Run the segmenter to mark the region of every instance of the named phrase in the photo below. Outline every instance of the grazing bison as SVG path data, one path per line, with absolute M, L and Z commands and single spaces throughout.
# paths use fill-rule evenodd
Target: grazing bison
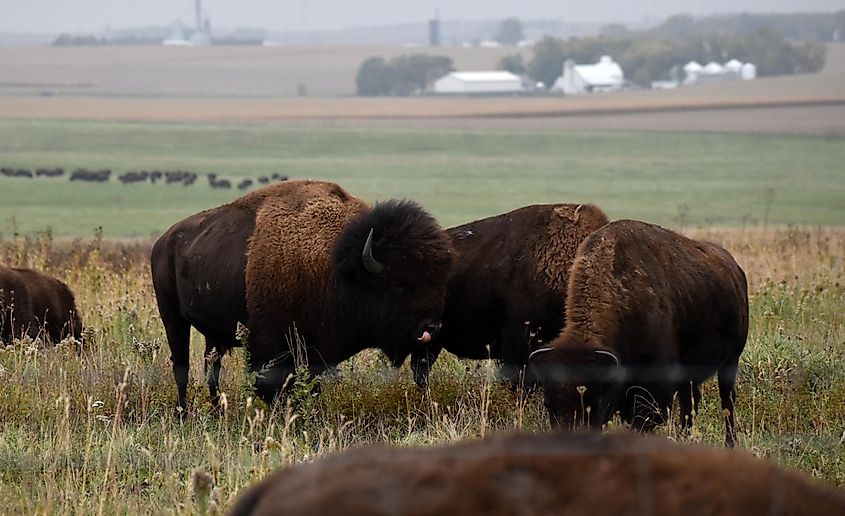
M 431 366 L 442 348 L 464 358 L 482 359 L 493 358 L 503 361 L 502 376 L 514 383 L 518 382 L 533 348 L 556 337 L 563 326 L 568 273 L 579 245 L 587 235 L 608 222 L 604 212 L 592 205 L 555 204 L 527 206 L 511 212 L 473 222 L 447 230 L 458 256 L 449 277 L 442 329 L 439 336 L 428 346 L 417 351 L 412 357 L 412 367 L 417 384 L 425 386 Z M 529 373 L 526 383 L 534 383 Z
M 55 168 L 53 169 L 37 169 L 36 172 L 37 177 L 47 177 L 49 178 L 54 177 L 58 177 L 64 175 L 64 170 L 61 168 Z
M 263 399 L 271 402 L 295 367 L 296 343 L 303 342 L 311 371 L 317 373 L 369 347 L 380 347 L 393 362 L 403 360 L 418 347 L 430 341 L 439 326 L 452 254 L 447 235 L 431 216 L 411 201 L 388 201 L 371 207 L 336 184 L 317 181 L 291 181 L 260 188 L 226 205 L 196 214 L 174 225 L 153 246 L 151 261 L 156 297 L 169 342 L 180 407 L 186 408 L 190 325 L 206 336 L 206 353 L 213 367 L 207 377 L 213 403 L 216 403 L 221 354 L 240 344 L 235 333 L 239 322 L 248 328 L 249 367 L 258 373 L 256 388 Z
M 82 322 L 76 307 L 73 294 L 65 284 L 54 278 L 34 270 L 22 268 L 12 268 L 0 265 L 0 340 L 10 342 L 13 337 L 20 337 L 26 334 L 35 338 L 42 332 L 54 342 L 58 342 L 66 337 L 71 336 L 81 340 Z
M 678 392 L 682 427 L 689 428 L 700 397 L 700 384 L 717 371 L 722 408 L 725 414 L 727 446 L 735 444 L 734 413 L 736 368 L 745 344 L 749 325 L 746 275 L 728 252 L 715 244 L 696 241 L 655 225 L 623 219 L 607 225 L 591 234 L 580 246 L 570 273 L 564 330 L 551 346 L 533 351 L 530 363 L 544 388 L 545 400 L 553 424 L 565 427 L 583 423 L 599 428 L 620 410 L 624 419 L 646 432 L 664 421 L 675 396 Z
M 685 515 L 690 516 L 767 514 L 790 515 L 845 514 L 845 493 L 798 472 L 788 471 L 747 454 L 692 445 L 682 446 L 660 438 L 624 434 L 559 434 L 496 436 L 487 440 L 430 448 L 396 448 L 372 446 L 339 452 L 317 461 L 287 466 L 245 491 L 236 501 L 230 516 L 257 516 L 329 514 L 357 515 L 442 514 L 480 515 L 553 514 L 577 516 L 605 514 L 656 516 Z

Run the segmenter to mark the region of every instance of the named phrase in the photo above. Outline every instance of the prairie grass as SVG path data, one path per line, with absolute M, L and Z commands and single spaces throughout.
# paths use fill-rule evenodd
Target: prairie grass
M 386 443 L 402 446 L 452 442 L 506 430 L 541 431 L 549 428 L 539 393 L 512 392 L 495 381 L 495 364 L 442 357 L 434 368 L 430 391 L 417 391 L 407 367 L 394 371 L 377 352 L 365 352 L 344 363 L 335 375 L 321 379 L 321 395 L 312 395 L 304 378 L 296 384 L 288 402 L 270 408 L 254 399 L 242 349 L 223 358 L 222 390 L 224 394 L 220 413 L 213 413 L 203 378 L 200 336 L 194 333 L 188 420 L 180 425 L 174 417 L 175 393 L 166 341 L 157 314 L 146 257 L 149 243 L 120 243 L 100 239 L 55 243 L 49 234 L 27 239 L 18 237 L 0 242 L 0 263 L 34 266 L 63 278 L 74 289 L 87 329 L 83 344 L 67 341 L 50 348 L 37 341 L 17 341 L 0 349 L 0 507 L 10 513 L 219 513 L 229 507 L 240 489 L 277 467 L 364 443 Z M 695 230 L 693 235 L 722 243 L 732 251 L 749 276 L 751 299 L 751 332 L 740 366 L 738 408 L 741 447 L 786 466 L 800 469 L 840 487 L 845 483 L 845 229 L 791 229 Z M 692 437 L 682 437 L 675 423 L 658 430 L 671 438 L 722 445 L 724 433 L 715 382 L 706 383 L 702 405 Z

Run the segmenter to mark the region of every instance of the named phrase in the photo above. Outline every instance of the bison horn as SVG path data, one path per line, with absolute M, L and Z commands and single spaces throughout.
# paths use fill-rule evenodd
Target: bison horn
M 543 347 L 545 348 L 540 348 L 532 352 L 529 356 L 529 361 L 533 359 L 535 355 L 554 350 L 550 347 Z
M 603 350 L 596 350 L 595 353 L 608 356 L 612 358 L 615 362 L 618 367 L 620 364 L 619 360 L 615 354 L 609 351 Z
M 371 227 L 362 253 L 362 260 L 364 268 L 369 272 L 375 274 L 381 273 L 384 269 L 384 265 L 374 258 L 372 248 L 372 241 L 374 229 Z

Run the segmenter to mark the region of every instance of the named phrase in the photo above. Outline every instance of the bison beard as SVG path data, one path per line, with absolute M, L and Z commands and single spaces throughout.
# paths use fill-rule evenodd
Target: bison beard
M 258 373 L 256 388 L 262 398 L 270 403 L 298 365 L 295 356 L 305 360 L 311 373 L 318 373 L 369 347 L 381 348 L 394 363 L 404 359 L 436 331 L 442 313 L 446 278 L 453 254 L 446 234 L 429 214 L 412 201 L 389 201 L 370 207 L 335 184 L 316 181 L 292 181 L 261 188 L 226 205 L 191 216 L 173 226 L 152 248 L 153 281 L 161 315 L 170 344 L 180 408 L 185 409 L 190 325 L 206 336 L 207 376 L 212 402 L 216 403 L 220 355 L 240 344 L 234 335 L 239 321 L 250 330 L 247 342 L 250 369 Z
M 603 514 L 669 516 L 774 514 L 787 515 L 845 514 L 845 494 L 803 474 L 783 470 L 768 462 L 743 453 L 692 445 L 680 446 L 662 438 L 619 434 L 548 434 L 544 435 L 495 436 L 486 440 L 438 447 L 396 448 L 373 446 L 343 451 L 315 461 L 286 466 L 245 491 L 234 504 L 230 516 L 252 516 L 338 514 L 349 516 L 383 514 L 479 515 L 550 514 L 578 516 Z
M 609 224 L 591 234 L 580 246 L 570 273 L 565 329 L 550 347 L 532 352 L 530 363 L 541 382 L 552 423 L 566 428 L 581 423 L 600 429 L 618 410 L 626 421 L 647 432 L 666 420 L 674 395 L 678 393 L 681 427 L 689 429 L 700 398 L 700 385 L 716 372 L 726 427 L 726 445 L 735 445 L 734 410 L 736 369 L 746 341 L 748 326 L 747 282 L 744 273 L 728 252 L 713 243 L 699 242 L 654 225 L 624 219 Z

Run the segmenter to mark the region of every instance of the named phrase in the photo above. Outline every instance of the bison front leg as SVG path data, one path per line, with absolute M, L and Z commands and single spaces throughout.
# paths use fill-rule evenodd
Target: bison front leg
M 421 349 L 414 352 L 411 356 L 411 367 L 416 385 L 422 389 L 426 388 L 428 385 L 430 372 L 442 349 L 440 346 L 430 345 L 432 346 L 426 346 Z
M 731 448 L 735 446 L 736 442 L 735 415 L 735 409 L 736 391 L 735 387 L 738 364 L 738 358 L 723 365 L 718 371 L 718 384 L 726 430 L 726 446 Z
M 691 430 L 693 426 L 695 416 L 698 410 L 698 403 L 701 396 L 700 385 L 690 381 L 679 386 L 678 391 L 678 398 L 680 410 L 680 425 L 683 432 L 687 437 L 691 434 Z
M 223 349 L 219 343 L 206 338 L 206 343 L 204 372 L 209 390 L 212 407 L 216 409 L 219 403 L 219 379 L 221 368 L 221 354 Z
M 282 390 L 294 382 L 295 366 L 291 353 L 279 349 L 278 340 L 273 332 L 251 331 L 248 347 L 248 356 L 249 370 L 256 374 L 254 386 L 256 394 L 268 405 L 272 405 Z

